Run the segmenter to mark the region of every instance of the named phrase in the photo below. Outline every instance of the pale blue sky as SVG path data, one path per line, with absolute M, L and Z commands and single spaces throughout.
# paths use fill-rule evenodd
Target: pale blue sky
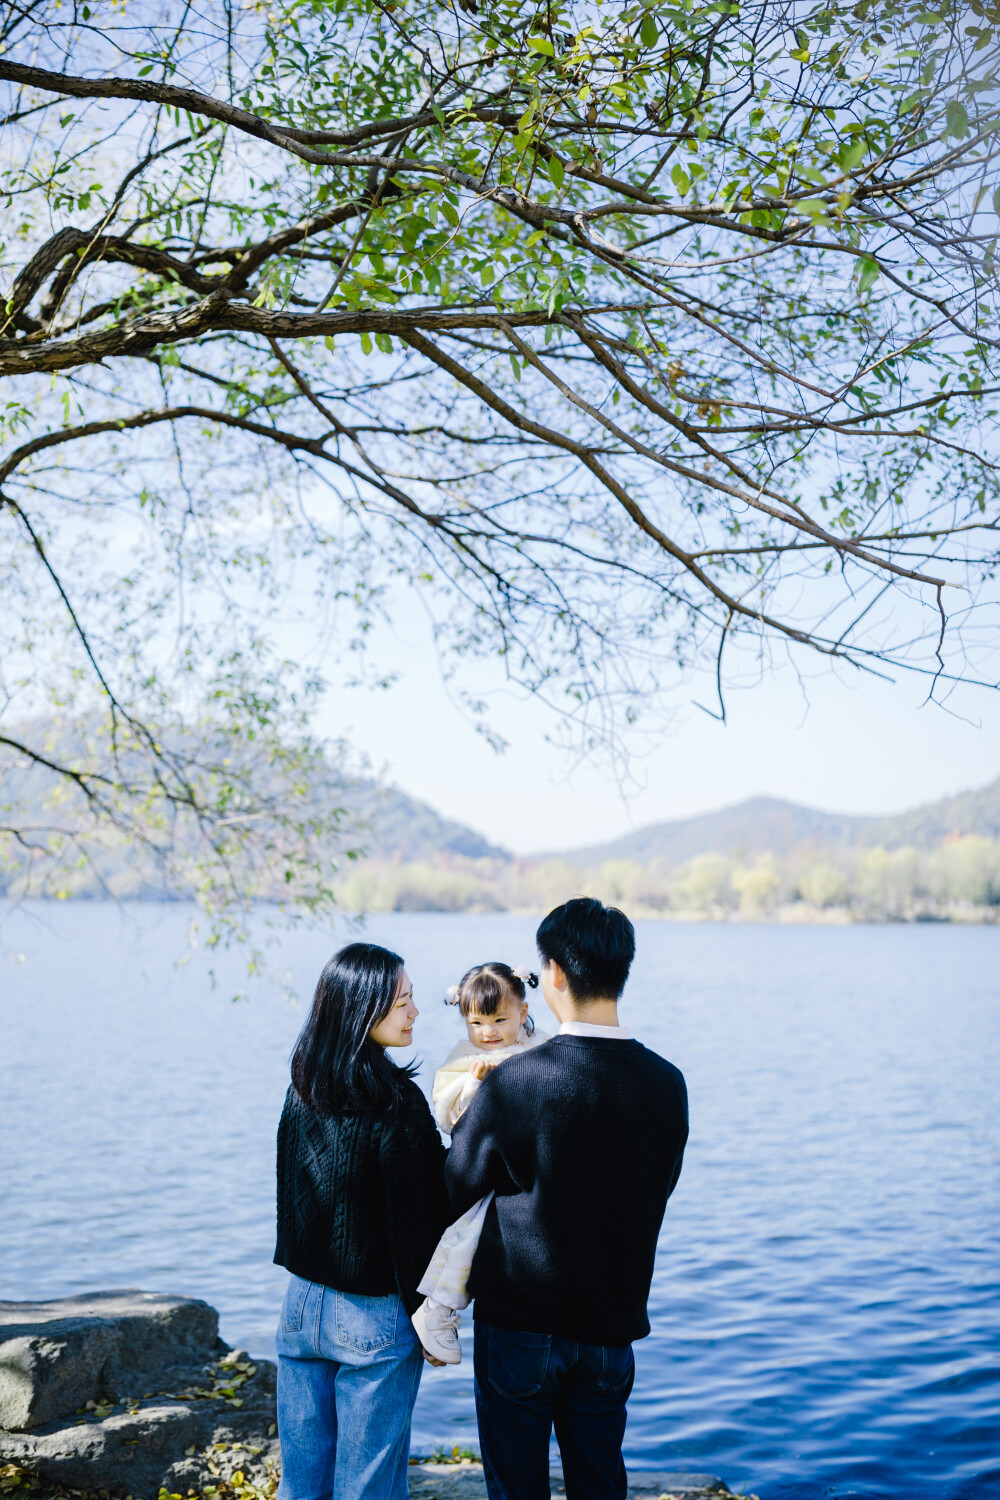
M 717 707 L 713 673 L 686 683 L 665 683 L 664 700 L 672 717 L 652 741 L 636 741 L 633 768 L 637 783 L 626 797 L 607 762 L 579 762 L 550 742 L 560 727 L 551 709 L 504 684 L 500 661 L 464 664 L 462 683 L 491 702 L 493 726 L 510 742 L 506 753 L 497 756 L 457 706 L 443 683 L 425 608 L 401 582 L 391 593 L 395 624 L 374 629 L 368 651 L 372 673 L 395 671 L 400 679 L 386 692 L 342 685 L 358 665 L 344 645 L 356 621 L 315 610 L 315 578 L 307 564 L 269 627 L 276 649 L 308 668 L 317 668 L 330 685 L 315 724 L 321 735 L 345 737 L 387 781 L 519 854 L 558 851 L 613 838 L 635 827 L 717 808 L 760 794 L 786 798 L 825 810 L 875 814 L 900 811 L 948 794 L 984 785 L 1000 775 L 1000 692 L 966 687 L 951 698 L 948 711 L 924 703 L 928 679 L 898 673 L 895 685 L 851 671 L 831 671 L 820 657 L 800 657 L 809 681 L 802 683 L 778 649 L 772 671 L 760 676 L 750 658 L 727 657 L 748 685 L 727 694 L 728 725 L 719 724 L 693 704 Z M 972 632 L 978 674 L 1000 680 L 1000 653 L 994 647 L 999 612 L 993 603 Z M 119 520 L 109 556 L 120 561 L 132 533 Z
M 828 810 L 867 813 L 892 812 L 991 781 L 1000 774 L 1000 694 L 968 688 L 954 698 L 951 713 L 922 704 L 927 681 L 901 677 L 895 686 L 853 674 L 835 676 L 816 663 L 805 690 L 790 667 L 780 668 L 755 686 L 730 693 L 726 727 L 693 706 L 692 699 L 715 705 L 711 681 L 695 682 L 668 695 L 675 719 L 635 761 L 641 788 L 625 801 L 609 765 L 577 763 L 545 739 L 556 729 L 554 718 L 541 704 L 504 688 L 498 669 L 470 667 L 464 679 L 491 699 L 494 723 L 511 744 L 505 754 L 497 756 L 448 697 L 421 612 L 405 609 L 395 630 L 383 629 L 374 642 L 373 658 L 401 674 L 396 685 L 383 693 L 357 687 L 330 692 L 317 725 L 326 734 L 343 734 L 399 787 L 520 854 L 559 849 L 614 837 L 632 827 L 712 809 L 759 793 L 783 797 Z

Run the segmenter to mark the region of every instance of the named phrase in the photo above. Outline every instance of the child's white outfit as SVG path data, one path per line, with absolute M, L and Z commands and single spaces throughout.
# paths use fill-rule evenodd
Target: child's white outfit
M 454 1310 L 464 1309 L 470 1302 L 467 1288 L 471 1266 L 493 1194 L 489 1193 L 446 1229 L 439 1242 L 417 1290 L 431 1301 Z M 467 1038 L 459 1042 L 435 1073 L 432 1089 L 432 1102 L 439 1129 L 449 1135 L 482 1083 L 469 1072 L 473 1063 L 485 1057 L 498 1063 L 549 1040 L 547 1033 L 536 1031 L 529 1035 L 522 1026 L 515 1042 L 507 1047 L 488 1050 L 474 1046 Z

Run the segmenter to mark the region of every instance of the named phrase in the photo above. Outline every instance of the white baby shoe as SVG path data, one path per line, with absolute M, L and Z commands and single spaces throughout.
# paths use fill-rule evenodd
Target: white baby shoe
M 431 1355 L 447 1364 L 459 1364 L 463 1358 L 458 1336 L 458 1330 L 461 1320 L 460 1313 L 428 1298 L 419 1305 L 411 1320 L 423 1347 Z

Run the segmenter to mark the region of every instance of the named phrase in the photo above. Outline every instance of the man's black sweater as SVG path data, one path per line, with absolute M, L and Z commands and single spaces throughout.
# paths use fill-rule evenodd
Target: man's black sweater
M 667 1200 L 677 1182 L 688 1132 L 687 1099 L 683 1076 L 677 1068 L 636 1041 L 563 1035 L 502 1063 L 487 1078 L 455 1128 L 445 1171 L 453 1212 L 459 1214 L 492 1189 L 496 1195 L 485 1222 L 470 1281 L 475 1320 L 509 1329 L 551 1334 L 583 1343 L 623 1346 L 650 1333 L 646 1309 L 657 1238 Z
M 411 1079 L 402 1079 L 396 1103 L 377 1113 L 350 1111 L 325 1116 L 306 1104 L 290 1086 L 278 1130 L 277 1165 L 277 1245 L 274 1260 L 297 1276 L 344 1292 L 375 1296 L 398 1292 L 409 1314 L 422 1300 L 416 1288 L 449 1217 L 443 1174 L 445 1152 L 425 1097 Z

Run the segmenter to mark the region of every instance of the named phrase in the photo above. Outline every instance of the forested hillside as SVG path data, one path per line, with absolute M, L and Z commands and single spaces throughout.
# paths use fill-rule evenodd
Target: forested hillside
M 338 902 L 350 910 L 541 910 L 575 893 L 592 893 L 624 905 L 635 915 L 683 918 L 798 920 L 993 920 L 1000 916 L 1000 782 L 888 818 L 831 814 L 773 798 L 755 798 L 710 814 L 651 825 L 600 847 L 522 860 L 400 790 L 342 771 L 331 748 L 314 784 L 327 806 L 338 809 L 346 852 L 327 853 L 327 877 Z M 197 871 L 159 863 L 156 848 L 108 835 L 77 850 L 72 830 L 86 814 L 85 802 L 8 754 L 0 763 L 0 811 L 15 805 L 41 828 L 63 827 L 61 857 L 34 854 L 24 841 L 0 834 L 0 890 L 14 899 L 25 895 L 140 898 L 191 896 Z M 280 885 L 261 885 L 261 899 L 281 900 Z
M 678 863 L 702 853 L 749 855 L 767 852 L 783 856 L 820 847 L 870 847 L 879 845 L 892 850 L 910 845 L 927 850 L 951 836 L 971 834 L 1000 839 L 1000 778 L 984 788 L 955 795 L 895 816 L 878 817 L 828 813 L 779 799 L 759 797 L 708 814 L 649 825 L 602 845 L 571 852 L 563 856 L 574 863 L 589 864 L 610 859 L 637 860 L 644 863 L 657 859 Z
M 162 838 L 135 839 L 132 824 L 94 819 L 88 787 L 67 785 L 66 779 L 7 746 L 0 746 L 0 894 L 154 899 L 192 896 L 199 878 L 198 851 L 193 841 L 179 847 L 175 830 L 165 829 Z M 344 767 L 337 745 L 328 746 L 311 768 L 304 812 L 308 817 L 311 805 L 341 831 L 340 847 L 321 851 L 329 879 L 360 860 L 392 863 L 417 860 L 509 861 L 510 856 L 464 825 L 447 819 L 425 803 Z M 44 736 L 51 757 L 75 757 L 80 764 L 89 764 L 79 731 L 63 731 L 55 724 L 46 726 Z M 258 895 L 264 899 L 281 899 L 280 877 L 263 872 Z M 286 791 L 276 775 L 273 795 L 279 800 Z M 43 737 L 36 725 L 33 737 Z
M 457 858 L 427 849 L 422 857 L 371 858 L 344 875 L 338 893 L 346 906 L 369 909 L 433 910 L 498 909 L 542 910 L 574 893 L 589 893 L 624 905 L 633 915 L 684 918 L 850 921 L 859 920 L 995 920 L 1000 914 L 1000 780 L 979 791 L 966 793 L 892 817 L 863 817 L 825 813 L 772 798 L 756 798 L 717 812 L 650 826 L 601 847 L 527 860 Z

